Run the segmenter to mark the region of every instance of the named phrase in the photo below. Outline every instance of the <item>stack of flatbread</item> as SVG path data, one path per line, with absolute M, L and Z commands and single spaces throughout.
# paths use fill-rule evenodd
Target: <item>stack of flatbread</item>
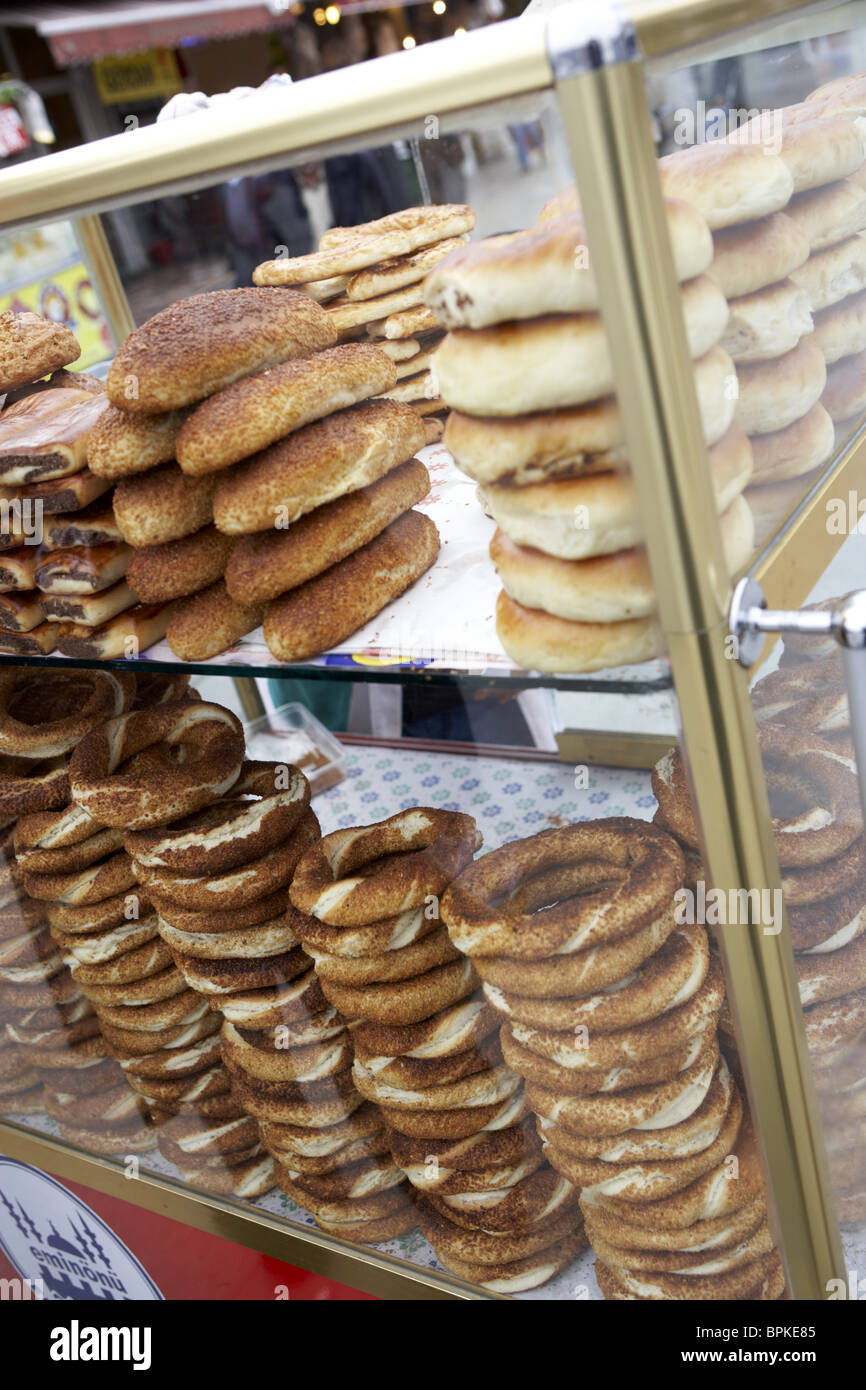
M 65 371 L 65 366 L 80 356 L 79 342 L 67 327 L 30 313 L 0 315 L 0 393 L 6 405 L 0 414 L 0 651 L 39 656 L 53 651 L 71 614 L 90 624 L 101 621 L 101 612 L 116 613 L 134 601 L 123 583 L 128 551 L 115 527 L 108 492 L 111 484 L 92 475 L 86 464 L 86 438 L 109 404 L 101 382 L 86 374 Z
M 335 323 L 313 297 L 274 285 L 213 292 L 173 304 L 128 337 L 109 371 L 107 386 L 112 405 L 88 440 L 89 467 L 100 476 L 115 479 L 114 513 L 121 535 L 132 548 L 126 580 L 139 603 L 136 613 L 143 646 L 164 636 L 179 659 L 195 662 L 215 656 L 264 623 L 266 641 L 280 660 L 301 660 L 343 640 L 405 589 L 434 561 L 439 535 L 427 518 L 409 509 L 429 491 L 429 475 L 412 455 L 429 440 L 428 422 L 408 405 L 374 398 L 396 385 L 396 367 L 392 358 L 368 341 L 339 343 Z M 94 655 L 94 638 L 78 636 L 70 655 Z
M 523 232 L 493 238 L 456 250 L 426 279 L 425 302 L 450 330 L 438 352 L 435 367 L 443 400 L 452 408 L 444 438 L 459 467 L 480 484 L 483 504 L 498 524 L 490 549 L 504 587 L 497 603 L 497 631 L 507 653 L 523 667 L 549 672 L 586 672 L 649 659 L 662 650 L 652 581 L 641 542 L 643 533 L 627 457 L 609 349 L 598 309 L 598 294 L 575 192 L 566 190 L 542 211 L 538 225 Z M 713 256 L 712 236 L 703 215 L 687 202 L 669 199 L 666 208 L 714 486 L 732 569 L 744 562 L 752 546 L 751 516 L 740 496 L 753 468 L 748 440 L 734 422 L 734 364 L 719 344 L 729 319 L 726 299 L 706 273 Z
M 739 386 L 738 421 L 753 440 L 754 478 L 749 493 L 762 541 L 834 451 L 834 419 L 853 414 L 866 403 L 866 373 L 861 355 L 866 343 L 866 241 L 860 231 L 866 224 L 866 191 L 856 183 L 866 152 L 862 135 L 852 121 L 822 114 L 820 105 L 804 104 L 761 114 L 729 136 L 724 144 L 751 153 L 755 167 L 754 192 L 763 193 L 767 214 L 744 224 L 727 222 L 714 229 L 715 257 L 710 271 L 729 299 L 731 316 L 724 344 L 737 364 Z M 715 145 L 687 152 L 692 161 L 717 158 Z M 788 183 L 792 191 L 789 202 L 783 197 Z M 661 162 L 669 168 L 680 156 Z
M 386 397 L 409 404 L 422 415 L 438 416 L 444 409 L 431 368 L 433 354 L 443 335 L 435 316 L 423 301 L 424 276 L 466 240 L 476 221 L 472 209 L 465 205 L 435 205 L 407 209 L 355 227 L 331 229 L 322 235 L 318 251 L 298 258 L 283 258 L 261 264 L 252 276 L 257 285 L 288 285 L 302 290 L 324 306 L 341 342 L 362 339 L 372 341 L 395 362 L 397 380 Z

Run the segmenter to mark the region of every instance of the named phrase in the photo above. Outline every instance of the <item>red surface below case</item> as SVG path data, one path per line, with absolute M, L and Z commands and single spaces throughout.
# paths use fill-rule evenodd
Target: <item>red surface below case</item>
M 75 1194 L 102 1218 L 135 1255 L 167 1300 L 248 1301 L 275 1301 L 278 1296 L 289 1301 L 334 1300 L 373 1300 L 372 1296 L 256 1252 L 221 1237 L 203 1233 L 168 1218 L 144 1210 L 122 1200 L 107 1196 L 74 1182 L 64 1181 L 63 1185 Z M 12 1278 L 16 1272 L 0 1250 L 0 1278 Z

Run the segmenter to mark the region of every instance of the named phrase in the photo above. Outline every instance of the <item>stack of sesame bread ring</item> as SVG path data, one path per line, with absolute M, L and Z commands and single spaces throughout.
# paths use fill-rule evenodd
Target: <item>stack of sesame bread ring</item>
M 489 549 L 503 586 L 496 607 L 497 633 L 508 655 L 524 668 L 553 672 L 584 672 L 647 660 L 662 653 L 654 590 L 642 542 L 643 530 L 627 457 L 609 350 L 577 196 L 566 192 L 544 210 L 538 225 L 515 235 L 495 237 L 456 249 L 427 277 L 425 300 L 448 330 L 434 363 L 442 398 L 452 407 L 444 439 L 459 468 L 478 482 L 481 503 L 498 525 Z M 729 315 L 725 296 L 707 273 L 713 258 L 713 237 L 701 211 L 674 195 L 665 202 L 673 253 L 717 506 L 721 514 L 727 561 L 732 572 L 746 562 L 753 548 L 751 514 L 741 495 L 753 471 L 748 439 L 734 422 L 735 384 L 733 364 L 721 344 Z
M 106 835 L 100 823 L 77 813 L 70 799 L 69 767 L 73 750 L 91 729 L 133 707 L 137 685 L 134 675 L 105 672 L 40 673 L 9 667 L 0 672 L 0 742 L 10 763 L 19 762 L 23 775 L 11 772 L 1 780 L 0 797 L 9 796 L 20 811 L 12 826 L 9 849 L 21 897 L 16 906 L 23 935 L 4 938 L 3 974 L 16 982 L 15 994 L 22 1008 L 6 1019 L 8 1035 L 26 1051 L 43 1083 L 43 1107 L 66 1139 L 100 1153 L 135 1153 L 154 1147 L 154 1134 L 144 1123 L 147 1108 L 130 1090 L 119 1067 L 109 1054 L 89 991 L 77 975 L 78 962 L 68 949 L 68 940 L 55 925 L 55 913 L 97 913 L 112 894 L 121 895 L 129 883 L 119 836 Z M 11 916 L 12 904 L 7 904 L 2 916 Z M 50 765 L 52 774 L 38 775 Z
M 472 964 L 451 944 L 439 913 L 441 893 L 471 861 L 480 839 L 471 816 L 417 806 L 371 826 L 333 832 L 304 856 L 292 883 L 289 917 L 315 963 L 323 994 L 351 1021 L 356 1089 L 385 1118 L 392 1160 L 417 1191 L 417 1220 L 448 1270 L 498 1293 L 536 1287 L 568 1264 L 584 1243 L 573 1187 L 547 1165 L 527 1114 L 519 1077 L 504 1063 L 496 1032 L 496 1015 L 480 994 Z M 292 1190 L 304 1201 L 303 1177 L 292 1180 Z
M 219 705 L 188 699 L 137 709 L 93 731 L 76 749 L 69 773 L 75 807 L 121 834 L 135 889 L 127 895 L 138 906 L 145 901 L 150 935 L 144 946 L 115 954 L 99 966 L 99 981 L 86 985 L 97 1004 L 104 1039 L 159 1127 L 159 1149 L 191 1183 L 210 1191 L 245 1197 L 258 1196 L 272 1186 L 270 1160 L 261 1147 L 256 1126 L 232 1094 L 229 1074 L 221 1063 L 219 1020 L 205 997 L 191 987 L 159 932 L 161 907 L 156 906 L 169 881 L 184 877 L 182 870 L 156 868 L 152 862 L 166 842 L 187 863 L 194 850 L 199 822 L 220 827 L 236 804 L 226 799 L 241 779 L 244 756 L 243 730 L 235 716 Z M 112 947 L 134 926 L 127 923 L 113 931 Z M 193 825 L 186 839 L 174 827 Z M 148 863 L 143 866 L 135 856 L 140 852 Z
M 748 1143 L 743 1100 L 718 1048 L 717 1027 L 725 989 L 720 967 L 711 960 L 703 926 L 676 926 L 675 894 L 682 888 L 685 862 L 674 839 L 643 821 L 612 818 L 548 831 L 494 851 L 468 867 L 443 896 L 442 911 L 452 941 L 474 961 L 487 999 L 503 1020 L 501 1038 L 505 1061 L 525 1079 L 527 1102 L 535 1112 L 545 1154 L 558 1172 L 580 1190 L 580 1200 L 602 1290 L 608 1298 L 686 1298 L 779 1297 L 783 1286 L 779 1256 L 774 1250 L 761 1188 L 731 1182 L 717 1198 L 727 1156 Z

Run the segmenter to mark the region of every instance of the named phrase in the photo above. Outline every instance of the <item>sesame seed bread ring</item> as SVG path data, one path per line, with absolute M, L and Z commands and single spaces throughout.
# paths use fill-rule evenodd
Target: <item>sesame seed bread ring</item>
M 477 1072 L 458 1081 L 429 1086 L 421 1090 L 406 1090 L 387 1084 L 356 1060 L 353 1069 L 354 1082 L 359 1091 L 368 1100 L 379 1102 L 391 1109 L 430 1110 L 447 1110 L 484 1107 L 505 1101 L 520 1088 L 521 1080 L 509 1067 L 502 1065 Z
M 425 1198 L 438 1213 L 464 1228 L 492 1232 L 523 1231 L 558 1214 L 577 1207 L 578 1195 L 572 1184 L 547 1164 L 510 1188 L 444 1197 L 428 1193 Z
M 359 1063 L 380 1082 L 400 1090 L 425 1090 L 430 1087 L 458 1081 L 464 1078 L 502 1064 L 502 1054 L 498 1039 L 495 1035 L 481 1048 L 471 1048 L 449 1056 L 424 1060 L 385 1056 L 369 1058 Z
M 71 751 L 86 733 L 97 724 L 122 714 L 131 707 L 135 691 L 135 677 L 129 673 L 117 673 L 109 671 L 76 671 L 72 673 L 43 673 L 36 687 L 31 671 L 6 666 L 0 670 L 0 751 L 22 756 L 51 758 Z
M 289 884 L 300 860 L 311 845 L 319 840 L 321 829 L 315 814 L 307 807 L 292 833 L 281 843 L 253 861 L 224 873 L 198 876 L 145 866 L 136 861 L 136 870 L 139 879 L 149 890 L 172 899 L 183 906 L 206 912 L 213 906 L 219 912 L 235 906 L 242 907 L 263 897 L 269 897 Z
M 207 1001 L 203 1000 L 190 990 L 185 990 L 175 996 L 147 1005 L 132 1005 L 120 1004 L 113 1006 L 101 1004 L 97 1010 L 100 1020 L 115 1028 L 151 1034 L 180 1025 L 198 1021 L 206 1017 L 210 1018 Z
M 524 1229 L 498 1232 L 462 1227 L 434 1207 L 425 1196 L 419 1196 L 416 1208 L 420 1228 L 444 1262 L 444 1257 L 470 1262 L 484 1268 L 506 1265 L 526 1258 L 573 1233 L 577 1234 L 580 1228 L 580 1213 L 573 1207 Z
M 178 930 L 191 933 L 219 934 L 253 927 L 274 919 L 284 910 L 286 894 L 283 889 L 242 907 L 211 911 L 197 911 L 183 906 L 158 893 L 153 896 L 153 904 L 162 920 Z
M 59 872 L 85 869 L 123 848 L 123 841 L 119 831 L 107 829 L 99 831 L 74 845 L 56 849 L 23 849 L 16 847 L 16 857 L 18 864 L 29 872 L 40 874 L 55 874 Z
M 158 922 L 155 914 L 149 914 L 144 917 L 126 922 L 119 926 L 95 933 L 66 933 L 52 927 L 52 937 L 61 948 L 83 965 L 97 965 L 112 961 L 158 938 Z
M 46 904 L 45 910 L 50 926 L 63 933 L 86 934 L 100 932 L 139 920 L 151 915 L 149 899 L 140 892 L 118 894 L 94 904 L 78 907 L 55 903 Z
M 319 1197 L 310 1191 L 303 1177 L 292 1178 L 280 1162 L 275 1165 L 276 1185 L 298 1205 L 312 1213 L 323 1230 L 348 1240 L 377 1241 L 387 1239 L 411 1229 L 416 1223 L 415 1210 L 409 1195 L 411 1191 L 406 1184 L 397 1185 L 365 1197 L 344 1199 Z
M 176 1116 L 164 1116 L 160 1114 L 153 1119 L 159 1126 L 158 1146 L 162 1157 L 182 1170 L 206 1174 L 234 1171 L 239 1165 L 261 1157 L 266 1152 L 257 1138 L 242 1148 L 220 1154 L 204 1155 L 188 1153 L 183 1146 L 169 1139 L 163 1132 L 163 1125 Z M 212 1117 L 219 1125 L 231 1125 L 237 1123 L 236 1116 L 224 1117 Z
M 24 876 L 25 886 L 30 896 L 39 900 L 52 901 L 71 906 L 87 906 L 121 894 L 134 887 L 137 882 L 131 859 L 123 850 L 106 859 L 83 869 L 62 873 L 32 873 L 25 869 Z
M 104 1040 L 114 1055 L 150 1057 L 160 1050 L 170 1052 L 182 1049 L 214 1036 L 220 1022 L 208 1013 L 204 1018 L 160 1030 L 140 1030 L 121 1028 L 101 1022 L 101 1028 Z
M 752 693 L 753 706 L 757 719 L 794 725 L 799 729 L 825 738 L 851 728 L 847 696 L 837 655 L 820 661 L 810 662 L 805 671 L 789 667 L 781 667 L 761 679 L 754 687 Z
M 379 955 L 387 951 L 395 951 L 421 939 L 438 928 L 441 923 L 434 903 L 361 927 L 349 927 L 333 926 L 299 911 L 289 902 L 286 911 L 287 921 L 291 929 L 305 940 L 308 951 L 326 953 L 332 957 L 345 957 L 355 960 Z
M 289 1178 L 293 1181 L 300 1181 L 307 1195 L 319 1200 L 332 1201 L 365 1199 L 397 1187 L 406 1182 L 403 1173 L 392 1161 L 389 1154 L 366 1157 L 327 1173 L 317 1174 L 293 1168 L 293 1158 L 282 1160 Z
M 858 887 L 810 904 L 787 906 L 788 925 L 794 950 L 807 952 L 833 950 L 860 936 L 866 928 L 866 916 L 863 889 Z
M 290 1048 L 280 1048 L 270 1041 L 268 1045 L 257 1045 L 250 1041 L 250 1036 L 261 1036 L 255 1033 L 245 1036 L 229 1023 L 223 1021 L 221 1038 L 224 1060 L 247 1075 L 265 1081 L 311 1083 L 318 1082 L 346 1069 L 352 1058 L 351 1045 L 347 1031 L 330 1042 Z
M 183 1049 L 162 1049 L 143 1056 L 132 1056 L 120 1049 L 114 1054 L 122 1069 L 146 1080 L 163 1078 L 176 1079 L 187 1078 L 215 1065 L 220 1061 L 219 1035 L 214 1033 Z
M 96 1129 L 63 1123 L 59 1124 L 61 1135 L 67 1142 L 93 1153 L 120 1155 L 149 1152 L 157 1147 L 157 1133 L 142 1120 L 132 1124 L 102 1129 Z
M 286 1028 L 289 1032 L 285 1035 L 288 1039 L 297 1028 L 301 1033 L 307 1027 L 313 1027 L 312 1019 L 321 1019 L 326 1011 L 340 1018 L 339 1014 L 327 1004 L 314 971 L 311 969 L 287 983 L 245 991 L 239 991 L 220 999 L 219 1006 L 224 1018 L 238 1026 L 252 1028 Z
M 781 881 L 786 906 L 810 904 L 855 887 L 863 881 L 862 875 L 866 870 L 866 846 L 861 836 L 847 851 L 837 857 L 822 864 L 783 871 Z
M 320 1176 L 331 1174 L 348 1165 L 371 1159 L 385 1159 L 388 1155 L 388 1147 L 384 1129 L 380 1128 L 378 1132 L 368 1138 L 361 1138 L 341 1146 L 332 1154 L 315 1157 L 306 1157 L 272 1144 L 264 1143 L 269 1152 L 289 1170 L 303 1177 L 307 1175 Z
M 240 957 L 236 958 L 202 959 L 173 950 L 172 955 L 176 965 L 191 988 L 208 996 L 232 995 L 237 991 L 253 990 L 285 984 L 307 973 L 310 960 L 299 947 L 288 952 L 260 959 Z M 220 1002 L 215 998 L 213 1007 L 220 1008 Z
M 106 382 L 109 398 L 120 410 L 150 415 L 185 406 L 209 396 L 242 377 L 288 359 L 317 352 L 333 343 L 336 337 L 322 309 L 308 297 L 292 291 L 245 287 L 196 295 L 169 305 L 128 336 L 111 365 Z
M 425 905 L 428 897 L 437 895 L 469 863 L 480 842 L 473 818 L 463 814 L 418 806 L 366 827 L 334 831 L 309 850 L 299 865 L 289 894 L 293 906 L 332 925 L 354 927 L 371 924 Z M 358 872 L 376 866 L 369 876 Z
M 11 1021 L 7 1022 L 8 1035 L 11 1040 L 26 1047 L 35 1045 L 47 1047 L 62 1046 L 75 1043 L 98 1034 L 100 1030 L 99 1021 L 94 1014 L 78 1022 L 51 1027 L 43 1025 L 38 1027 L 28 1028 L 18 1026 Z
M 265 957 L 285 953 L 298 944 L 298 940 L 289 929 L 284 918 L 281 916 L 253 927 L 220 933 L 199 933 L 179 931 L 160 919 L 159 931 L 167 945 L 185 955 L 207 959 L 216 959 L 242 957 Z
M 203 1069 L 190 1077 L 179 1079 L 144 1079 L 130 1073 L 127 1077 L 129 1085 L 150 1104 L 170 1106 L 187 1104 L 198 1106 L 207 1099 L 228 1095 L 230 1091 L 230 1079 L 224 1067 L 220 1064 Z
M 736 404 L 736 422 L 749 436 L 769 434 L 789 428 L 821 399 L 827 382 L 828 372 L 823 356 L 807 334 L 789 352 L 768 361 L 741 364 L 737 370 L 738 393 Z
M 54 1092 L 48 1087 L 45 1093 L 45 1113 L 57 1120 L 60 1125 L 69 1124 L 87 1127 L 94 1124 L 116 1126 L 142 1117 L 147 1111 L 141 1099 L 125 1083 L 122 1077 L 118 1072 L 119 1084 L 99 1094 L 81 1097 Z
M 832 951 L 819 954 L 800 954 L 796 962 L 800 1000 L 804 1006 L 825 1003 L 845 996 L 866 987 L 866 936 L 859 935 L 856 939 Z
M 664 1124 L 626 1130 L 616 1135 L 576 1135 L 553 1122 L 539 1119 L 539 1134 L 578 1159 L 593 1159 L 609 1162 L 668 1160 L 689 1157 L 702 1151 L 716 1139 L 728 1113 L 731 1097 L 732 1078 L 723 1058 L 716 1069 L 709 1088 L 697 1108 L 686 1114 L 688 1106 L 694 1103 L 695 1096 L 683 1096 L 681 1108 L 671 1107 L 670 1114 L 661 1115 Z
M 147 709 L 115 719 L 88 734 L 77 746 L 70 762 L 70 783 L 74 799 L 100 823 L 132 831 L 177 820 L 216 800 L 233 786 L 241 771 L 244 749 L 243 728 L 235 715 L 221 706 L 201 701 Z M 120 766 L 135 755 L 159 743 L 167 743 L 172 750 L 183 750 L 183 760 L 165 768 L 119 773 Z
M 619 1300 L 713 1300 L 728 1301 L 759 1300 L 770 1295 L 764 1291 L 778 1288 L 781 1271 L 781 1256 L 774 1250 L 748 1264 L 720 1274 L 697 1276 L 661 1272 L 633 1273 L 624 1269 L 610 1267 L 598 1260 L 595 1266 L 596 1278 L 606 1299 Z
M 28 1057 L 38 1068 L 46 1068 L 53 1072 L 57 1070 L 65 1071 L 93 1067 L 105 1062 L 109 1055 L 106 1045 L 101 1036 L 96 1035 L 71 1045 L 57 1049 L 33 1047 Z M 68 1084 L 65 1075 L 63 1085 Z M 105 1076 L 102 1071 L 99 1076 Z
M 460 959 L 434 968 L 410 980 L 364 986 L 356 988 L 331 981 L 323 982 L 323 991 L 327 999 L 347 1018 L 368 1019 L 375 1023 L 404 1024 L 416 1023 L 468 996 L 477 988 L 478 980 L 470 961 Z
M 532 1255 L 504 1263 L 487 1265 L 462 1259 L 447 1252 L 443 1255 L 436 1251 L 441 1261 L 450 1272 L 491 1292 L 511 1295 L 539 1287 L 567 1268 L 588 1243 L 585 1233 L 581 1229 L 567 1233 L 559 1240 L 542 1248 Z
M 394 1159 L 410 1175 L 417 1168 L 422 1173 L 409 1178 L 419 1186 L 435 1185 L 440 1177 L 456 1173 L 470 1173 L 478 1169 L 514 1165 L 541 1153 L 541 1144 L 536 1132 L 534 1120 L 530 1118 L 508 1128 L 495 1131 L 483 1130 L 462 1140 L 440 1139 L 414 1139 L 394 1129 L 388 1129 L 388 1139 Z M 436 1171 L 428 1171 L 434 1159 Z
M 480 991 L 414 1024 L 402 1026 L 381 1025 L 365 1020 L 352 1029 L 356 1056 L 363 1061 L 382 1056 L 424 1060 L 446 1057 L 478 1045 L 499 1027 L 499 1022 L 494 1011 L 485 1002 Z
M 546 1162 L 540 1145 L 534 1150 L 526 1150 L 521 1157 L 511 1162 L 461 1170 L 449 1170 L 428 1161 L 404 1169 L 407 1178 L 417 1190 L 444 1198 L 476 1193 L 499 1192 L 515 1186 L 536 1172 Z
M 710 1252 L 695 1253 L 681 1252 L 640 1251 L 613 1246 L 596 1234 L 592 1246 L 599 1259 L 618 1271 L 683 1273 L 692 1276 L 713 1276 L 750 1264 L 773 1250 L 773 1239 L 764 1221 L 757 1229 L 742 1240 Z
M 702 1032 L 721 1009 L 725 993 L 724 975 L 717 959 L 713 958 L 699 989 L 686 1001 L 645 1022 L 602 1034 L 590 1029 L 588 1039 L 574 1032 L 545 1029 L 517 1021 L 507 1022 L 502 1029 L 503 1047 L 516 1043 L 536 1056 L 554 1065 L 560 1071 L 607 1070 L 620 1065 L 632 1066 L 672 1051 L 697 1033 Z
M 683 876 L 683 857 L 675 841 L 645 822 L 623 817 L 549 830 L 495 850 L 472 864 L 452 883 L 442 900 L 441 911 L 455 946 L 474 956 L 506 955 L 528 961 L 543 961 L 552 954 L 564 955 L 619 940 L 656 921 L 666 910 Z M 596 881 L 614 878 L 615 885 L 549 907 L 541 884 L 535 901 L 527 898 L 528 912 L 511 906 L 511 900 L 531 878 L 537 884 L 544 873 L 589 864 L 595 872 Z M 503 905 L 496 909 L 489 907 L 495 897 Z M 548 907 L 543 914 L 533 910 Z M 585 886 L 586 878 L 574 886 Z
M 175 824 L 131 833 L 126 837 L 126 848 L 139 864 L 195 874 L 221 873 L 258 858 L 281 843 L 295 828 L 310 800 L 309 782 L 299 769 L 287 764 L 245 761 L 229 798 Z M 240 800 L 256 796 L 258 800 Z
M 202 1189 L 216 1195 L 234 1196 L 248 1200 L 263 1196 L 273 1188 L 275 1179 L 274 1162 L 269 1155 L 252 1157 L 236 1165 L 212 1169 L 185 1169 L 178 1167 L 179 1174 L 191 1187 Z
M 677 927 L 654 955 L 641 965 L 627 983 L 615 982 L 613 986 L 596 994 L 574 998 L 537 999 L 509 993 L 489 984 L 483 985 L 484 995 L 491 1005 L 508 1019 L 543 1029 L 573 1030 L 580 1025 L 590 1026 L 594 1034 L 606 1033 L 645 1022 L 691 998 L 703 984 L 709 962 L 709 946 L 705 928 L 696 925 Z
M 480 1107 L 446 1110 L 414 1111 L 380 1104 L 379 1109 L 388 1127 L 412 1138 L 422 1139 L 460 1140 L 488 1131 L 496 1131 L 508 1128 L 526 1118 L 527 1108 L 522 1089 L 518 1089 L 503 1102 Z
M 669 1196 L 688 1186 L 715 1168 L 733 1149 L 742 1120 L 743 1108 L 738 1090 L 733 1082 L 729 1111 L 715 1140 L 698 1154 L 681 1159 L 636 1161 L 613 1163 L 589 1159 L 578 1159 L 553 1142 L 547 1142 L 542 1135 L 547 1158 L 559 1172 L 591 1197 L 596 1192 L 617 1197 L 624 1202 L 648 1202 Z
M 137 980 L 118 983 L 90 983 L 87 987 L 87 994 L 97 1006 L 106 1005 L 144 1005 L 170 998 L 186 990 L 187 986 L 182 974 L 172 964 L 151 976 L 143 977 Z
M 855 842 L 859 833 L 856 775 L 851 759 L 824 740 L 766 721 L 758 725 L 761 750 L 773 799 L 773 791 L 808 808 L 791 815 L 773 815 L 773 828 L 779 861 L 784 869 L 822 864 L 845 853 Z M 659 761 L 652 773 L 652 786 L 666 821 L 672 825 L 678 837 L 696 849 L 700 846 L 680 749 L 673 749 Z
M 521 992 L 527 996 L 541 999 L 560 998 L 564 993 L 576 996 L 595 993 L 615 983 L 638 968 L 662 946 L 676 926 L 676 914 L 672 907 L 665 915 L 627 936 L 608 945 L 597 945 L 571 955 L 553 955 L 547 960 L 530 961 L 503 956 L 496 957 L 474 956 L 473 963 L 484 984 L 491 984 L 509 993 Z
M 73 801 L 59 810 L 38 812 L 23 816 L 18 820 L 15 829 L 15 850 L 22 853 L 32 849 L 51 850 L 70 847 L 88 840 L 101 829 L 98 823 Z
M 242 1036 L 247 1037 L 256 1045 L 278 1047 L 282 1049 L 322 1044 L 341 1037 L 346 1027 L 345 1021 L 335 1009 L 327 1005 L 317 1013 L 293 1023 L 284 1023 L 279 1020 L 278 1011 L 274 1022 L 261 1027 L 259 1019 L 253 1024 L 235 1024 Z M 226 1018 L 225 1011 L 221 1005 L 221 1011 Z
M 315 951 L 305 944 L 315 963 L 318 975 L 326 983 L 332 981 L 357 988 L 369 984 L 409 980 L 445 963 L 458 959 L 460 954 L 452 944 L 444 927 L 440 925 L 437 930 L 398 950 L 358 959 L 348 959 Z
M 135 982 L 146 979 L 167 969 L 173 964 L 170 949 L 157 937 L 153 940 L 146 940 L 136 947 L 107 960 L 95 963 L 86 963 L 71 953 L 65 955 L 64 960 L 79 985 L 89 994 L 92 985 L 99 986 Z M 130 933 L 133 940 L 138 937 Z
M 34 813 L 55 811 L 67 805 L 69 800 L 68 758 L 64 755 L 32 765 L 27 760 L 13 760 L 22 770 L 18 771 L 12 766 L 4 767 L 0 775 L 0 815 L 7 823 L 16 817 Z
M 639 1068 L 617 1068 L 601 1075 L 590 1074 L 584 1078 L 585 1090 L 565 1094 L 560 1087 L 549 1089 L 532 1081 L 527 1084 L 527 1100 L 539 1117 L 583 1136 L 616 1134 L 651 1123 L 657 1115 L 665 1116 L 673 1106 L 676 1114 L 690 1115 L 702 1103 L 711 1083 L 719 1059 L 714 1027 L 667 1055 Z
M 176 1116 L 160 1125 L 160 1144 L 166 1138 L 189 1156 L 209 1156 L 235 1153 L 259 1142 L 258 1128 L 255 1120 L 240 1112 L 236 1118 L 211 1121 L 203 1124 L 200 1116 L 193 1112 Z
M 356 1090 L 352 1081 L 350 1068 L 321 1083 L 300 1084 L 294 1083 L 268 1083 L 252 1079 L 229 1066 L 233 1089 L 239 1101 L 249 1113 L 258 1119 L 319 1129 L 345 1120 L 365 1102 Z

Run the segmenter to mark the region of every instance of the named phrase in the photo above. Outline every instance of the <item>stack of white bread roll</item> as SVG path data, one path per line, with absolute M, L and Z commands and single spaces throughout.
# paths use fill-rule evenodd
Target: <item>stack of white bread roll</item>
M 572 188 L 544 208 L 537 227 L 459 248 L 436 268 L 426 282 L 426 301 L 449 332 L 436 355 L 435 369 L 443 399 L 452 407 L 444 438 L 459 467 L 482 486 L 484 504 L 498 525 L 490 550 L 504 587 L 497 604 L 497 632 L 508 655 L 522 667 L 549 672 L 587 672 L 650 659 L 663 650 L 651 577 L 641 542 L 643 532 L 626 453 L 612 367 L 576 193 Z M 703 214 L 684 200 L 667 199 L 666 208 L 689 345 L 730 571 L 746 562 L 753 545 L 751 514 L 741 495 L 753 471 L 749 441 L 733 421 L 736 392 L 733 363 L 720 345 L 729 318 L 725 297 L 707 273 L 713 258 L 713 239 Z
M 864 377 L 859 355 L 866 344 L 866 239 L 858 233 L 866 222 L 865 190 L 847 180 L 862 169 L 866 148 L 862 134 L 851 120 L 825 115 L 809 102 L 757 116 L 728 137 L 728 142 L 753 150 L 764 187 L 784 188 L 777 164 L 785 166 L 793 192 L 785 211 L 718 236 L 712 272 L 730 299 L 731 314 L 726 345 L 737 363 L 740 391 L 738 419 L 753 441 L 755 491 L 748 494 L 764 531 L 800 496 L 834 449 L 833 420 L 856 413 L 864 403 Z

